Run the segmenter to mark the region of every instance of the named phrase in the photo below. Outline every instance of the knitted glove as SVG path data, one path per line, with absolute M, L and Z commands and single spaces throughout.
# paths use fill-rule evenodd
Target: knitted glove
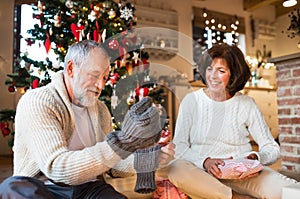
M 149 193 L 155 191 L 156 187 L 155 180 L 155 172 L 158 167 L 158 159 L 161 153 L 161 147 L 160 145 L 156 145 L 156 146 L 149 148 L 138 150 L 135 152 L 134 157 L 134 167 L 137 173 L 137 177 L 136 184 L 134 190 L 135 192 L 142 193 Z
M 114 151 L 123 159 L 127 158 L 127 157 L 138 149 L 148 147 L 156 143 L 160 139 L 162 127 L 160 123 L 160 119 L 158 111 L 155 107 L 152 107 L 152 99 L 149 97 L 145 97 L 131 107 L 131 108 L 126 114 L 122 124 L 122 130 L 109 133 L 106 138 L 107 142 Z

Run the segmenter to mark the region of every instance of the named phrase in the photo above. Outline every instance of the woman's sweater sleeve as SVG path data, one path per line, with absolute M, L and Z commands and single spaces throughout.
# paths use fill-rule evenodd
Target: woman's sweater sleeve
M 176 122 L 175 133 L 173 141 L 176 146 L 175 151 L 175 157 L 179 159 L 184 159 L 189 161 L 193 163 L 200 168 L 203 169 L 203 161 L 207 158 L 205 157 L 200 157 L 200 156 L 197 152 L 192 150 L 191 147 L 191 129 L 193 122 L 193 118 L 195 117 L 194 112 L 196 111 L 195 108 L 196 98 L 195 100 L 196 94 L 194 93 L 190 93 L 184 98 L 179 107 L 178 116 Z
M 277 160 L 280 156 L 280 150 L 279 146 L 275 141 L 265 120 L 263 115 L 261 111 L 254 101 L 252 98 L 249 111 L 249 120 L 248 129 L 255 142 L 258 144 L 259 148 L 258 154 L 259 154 L 260 161 L 261 163 L 266 165 L 271 164 L 277 161 Z

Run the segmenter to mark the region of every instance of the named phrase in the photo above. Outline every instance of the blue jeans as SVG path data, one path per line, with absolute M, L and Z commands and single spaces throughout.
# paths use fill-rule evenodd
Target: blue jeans
M 96 181 L 84 183 L 84 184 L 74 186 L 64 185 L 60 185 L 54 184 L 46 185 L 41 181 L 34 178 L 27 177 L 21 176 L 12 176 L 3 181 L 0 185 L 0 198 L 3 199 L 66 199 L 127 199 L 127 197 L 116 191 L 111 185 L 106 183 L 104 179 Z

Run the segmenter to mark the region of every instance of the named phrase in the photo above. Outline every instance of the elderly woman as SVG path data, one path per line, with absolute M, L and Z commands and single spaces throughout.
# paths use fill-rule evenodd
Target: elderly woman
M 173 184 L 193 198 L 207 198 L 211 199 L 218 198 L 224 199 L 228 198 L 260 198 L 277 199 L 281 198 L 282 187 L 292 184 L 297 182 L 282 175 L 266 166 L 275 162 L 280 157 L 280 150 L 278 145 L 273 138 L 261 112 L 253 99 L 239 92 L 243 89 L 250 76 L 250 70 L 244 59 L 244 55 L 239 48 L 233 45 L 223 44 L 218 44 L 206 51 L 201 57 L 198 65 L 202 80 L 207 86 L 189 94 L 185 97 L 181 103 L 175 130 L 174 142 L 177 146 L 175 156 L 177 159 L 171 166 L 169 177 Z M 227 159 L 237 159 L 241 160 L 246 159 L 258 160 L 264 167 L 263 171 L 256 172 L 246 177 L 241 177 L 242 173 L 238 174 L 238 179 L 224 179 L 221 168 L 225 165 Z M 253 151 L 249 139 L 250 134 L 259 147 L 259 152 Z

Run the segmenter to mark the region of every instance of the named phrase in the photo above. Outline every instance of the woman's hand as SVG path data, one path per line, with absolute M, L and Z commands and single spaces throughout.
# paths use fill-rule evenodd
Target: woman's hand
M 171 142 L 169 142 L 169 143 L 161 148 L 162 153 L 161 154 L 159 160 L 159 162 L 160 166 L 165 165 L 166 165 L 171 161 L 174 159 L 175 152 L 174 148 L 175 150 L 175 144 Z
M 246 157 L 244 158 L 254 160 L 258 160 L 258 156 L 254 153 L 253 153 L 251 154 L 250 154 Z M 240 178 L 240 180 L 243 180 L 249 178 L 254 177 L 259 175 L 261 171 L 254 173 L 247 176 L 243 178 Z
M 225 164 L 223 160 L 224 159 L 212 158 L 208 158 L 204 161 L 203 165 L 204 167 L 207 171 L 207 172 L 217 178 L 221 178 L 222 177 L 222 173 L 218 167 L 218 165 L 220 165 L 224 166 Z

